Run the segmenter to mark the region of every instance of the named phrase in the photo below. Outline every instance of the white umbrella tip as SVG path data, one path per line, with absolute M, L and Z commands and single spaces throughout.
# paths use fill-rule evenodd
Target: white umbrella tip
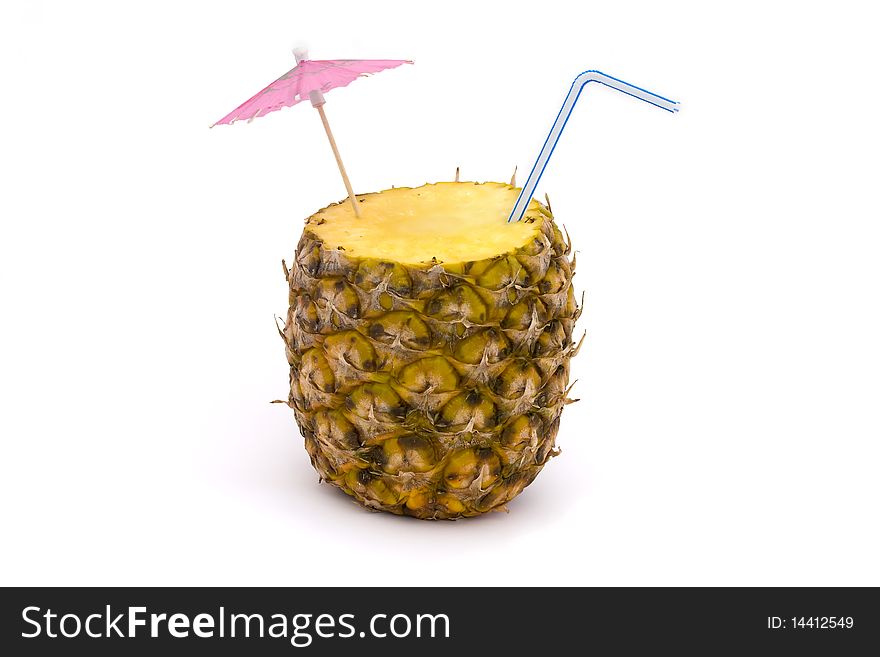
M 295 46 L 292 50 L 297 62 L 303 61 L 308 59 L 308 46 L 302 44 Z

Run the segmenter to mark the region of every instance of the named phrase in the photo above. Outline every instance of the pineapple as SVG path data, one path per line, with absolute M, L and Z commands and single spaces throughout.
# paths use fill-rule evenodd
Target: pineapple
M 288 314 L 282 332 L 290 368 L 289 406 L 293 409 L 312 463 L 322 480 L 333 484 L 367 507 L 427 519 L 454 519 L 500 509 L 528 485 L 552 456 L 562 408 L 568 401 L 569 360 L 578 350 L 571 337 L 579 311 L 572 288 L 573 260 L 548 207 L 533 200 L 522 222 L 505 223 L 519 191 L 510 184 L 451 182 L 358 195 L 362 216 L 357 218 L 348 202 L 331 205 L 308 218 L 290 270 L 284 265 L 290 290 Z

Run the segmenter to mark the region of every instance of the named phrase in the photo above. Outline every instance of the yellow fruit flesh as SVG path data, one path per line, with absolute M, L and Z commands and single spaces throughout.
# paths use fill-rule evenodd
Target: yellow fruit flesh
M 508 224 L 506 221 L 520 191 L 508 185 L 487 185 L 455 183 L 438 183 L 414 189 L 400 188 L 358 196 L 362 216 L 358 219 L 347 201 L 326 208 L 310 218 L 309 227 L 329 248 L 342 247 L 348 257 L 374 258 L 408 264 L 428 263 L 434 260 L 444 263 L 461 263 L 485 259 L 516 250 L 539 233 L 540 223 L 524 221 Z M 541 216 L 540 206 L 533 200 L 525 219 Z

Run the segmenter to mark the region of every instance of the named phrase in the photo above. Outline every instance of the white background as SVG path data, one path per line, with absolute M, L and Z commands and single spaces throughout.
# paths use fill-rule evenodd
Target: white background
M 0 174 L 2 525 L 2 584 L 488 585 L 492 584 L 671 585 L 880 585 L 880 295 L 880 218 L 876 16 L 868 15 L 869 3 L 736 2 L 727 9 L 704 2 L 252 2 L 7 2 L 0 8 Z M 464 179 L 508 180 L 515 164 L 525 176 L 575 74 L 594 67 L 683 102 L 675 116 L 594 84 L 584 93 L 541 184 L 577 247 L 577 290 L 586 292 L 585 346 L 573 367 L 578 403 L 565 410 L 559 440 L 563 453 L 505 513 L 454 523 L 430 523 L 367 512 L 317 481 L 288 408 L 267 402 L 286 396 L 287 366 L 272 314 L 284 315 L 287 293 L 279 260 L 291 257 L 304 216 L 345 195 L 316 113 L 306 103 L 245 125 L 207 127 L 294 64 L 289 48 L 306 40 L 314 58 L 413 58 L 416 63 L 329 93 L 327 110 L 357 192 L 450 179 L 459 164 Z

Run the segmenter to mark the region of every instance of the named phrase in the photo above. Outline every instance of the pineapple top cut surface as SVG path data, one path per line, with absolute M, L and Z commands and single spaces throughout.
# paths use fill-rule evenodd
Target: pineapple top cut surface
M 403 264 L 426 265 L 436 261 L 449 264 L 487 259 L 514 251 L 533 239 L 539 233 L 544 213 L 543 207 L 533 199 L 522 221 L 508 224 L 507 219 L 517 199 L 519 189 L 503 183 L 442 182 L 411 188 L 397 188 L 358 196 L 361 218 L 356 217 L 350 203 L 346 201 L 329 206 L 307 219 L 307 229 L 322 241 L 326 248 L 343 248 L 347 256 L 395 261 Z

